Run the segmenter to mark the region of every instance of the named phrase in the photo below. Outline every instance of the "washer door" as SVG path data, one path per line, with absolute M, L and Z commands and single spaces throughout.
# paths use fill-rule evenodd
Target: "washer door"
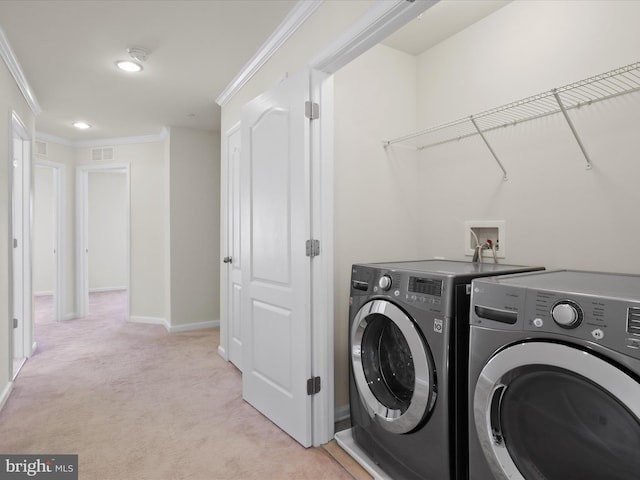
M 410 317 L 393 303 L 383 300 L 374 300 L 362 306 L 354 318 L 351 328 L 351 353 L 352 369 L 355 381 L 361 400 L 372 419 L 389 432 L 401 434 L 410 432 L 422 423 L 433 407 L 436 395 L 434 367 L 430 351 L 417 327 Z
M 640 386 L 637 379 L 604 360 L 584 350 L 556 343 L 528 342 L 511 346 L 497 353 L 484 367 L 477 382 L 474 394 L 474 417 L 479 439 L 491 469 L 498 479 L 525 480 L 637 480 L 640 467 Z

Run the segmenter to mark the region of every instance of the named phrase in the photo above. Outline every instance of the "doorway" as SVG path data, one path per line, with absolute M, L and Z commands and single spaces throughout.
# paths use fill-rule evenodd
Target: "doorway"
M 64 165 L 37 159 L 34 163 L 33 175 L 34 179 L 33 249 L 34 324 L 55 322 L 63 319 L 64 303 L 66 292 L 64 277 L 64 244 L 63 240 L 64 224 L 64 188 L 65 170 Z
M 77 193 L 78 215 L 77 221 L 78 243 L 78 313 L 81 318 L 92 315 L 90 297 L 110 295 L 126 304 L 122 306 L 128 321 L 130 298 L 130 210 L 129 165 L 83 166 L 77 168 Z

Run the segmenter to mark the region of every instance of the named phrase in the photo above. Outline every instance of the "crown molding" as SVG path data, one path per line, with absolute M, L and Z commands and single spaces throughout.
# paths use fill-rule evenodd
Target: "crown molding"
M 227 103 L 257 72 L 279 49 L 293 33 L 295 33 L 309 16 L 322 4 L 324 0 L 299 0 L 284 20 L 261 47 L 258 51 L 241 70 L 216 99 L 216 103 L 221 106 Z
M 157 143 L 166 140 L 169 136 L 169 130 L 164 126 L 160 133 L 156 134 L 140 136 L 120 137 L 100 139 L 93 139 L 76 141 L 63 138 L 43 132 L 36 132 L 36 140 L 53 143 L 75 148 L 100 147 L 104 146 L 127 145 L 136 144 Z
M 309 62 L 309 66 L 313 69 L 332 74 L 370 48 L 379 43 L 385 38 L 399 28 L 415 18 L 440 0 L 383 0 L 378 2 L 347 30 Z
M 6 65 L 16 82 L 33 114 L 37 116 L 42 110 L 33 91 L 28 83 L 16 56 L 15 55 L 1 27 L 0 28 L 0 54 Z

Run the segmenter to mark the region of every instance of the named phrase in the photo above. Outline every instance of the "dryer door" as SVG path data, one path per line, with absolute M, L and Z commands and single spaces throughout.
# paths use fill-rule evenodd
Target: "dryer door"
M 563 480 L 570 479 L 593 480 L 637 480 L 640 467 L 640 386 L 638 379 L 588 351 L 565 345 L 547 342 L 528 342 L 513 345 L 494 355 L 481 372 L 474 394 L 474 416 L 479 439 L 489 464 L 497 479 L 525 480 Z
M 370 416 L 383 428 L 389 432 L 401 434 L 410 432 L 424 421 L 433 407 L 436 396 L 434 366 L 432 356 L 422 335 L 413 320 L 402 310 L 391 302 L 384 300 L 373 300 L 362 306 L 355 316 L 351 328 L 351 357 L 353 374 L 360 398 Z

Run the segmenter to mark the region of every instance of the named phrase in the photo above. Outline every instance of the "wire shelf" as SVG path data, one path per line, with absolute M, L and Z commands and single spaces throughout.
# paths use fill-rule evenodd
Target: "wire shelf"
M 562 112 L 587 161 L 587 168 L 591 167 L 591 161 L 568 115 L 567 111 L 640 90 L 640 61 L 632 64 L 561 87 L 451 122 L 382 142 L 385 148 L 395 144 L 406 144 L 411 141 L 413 147 L 420 150 L 477 135 L 481 136 L 506 176 L 506 172 L 486 139 L 484 133 Z

